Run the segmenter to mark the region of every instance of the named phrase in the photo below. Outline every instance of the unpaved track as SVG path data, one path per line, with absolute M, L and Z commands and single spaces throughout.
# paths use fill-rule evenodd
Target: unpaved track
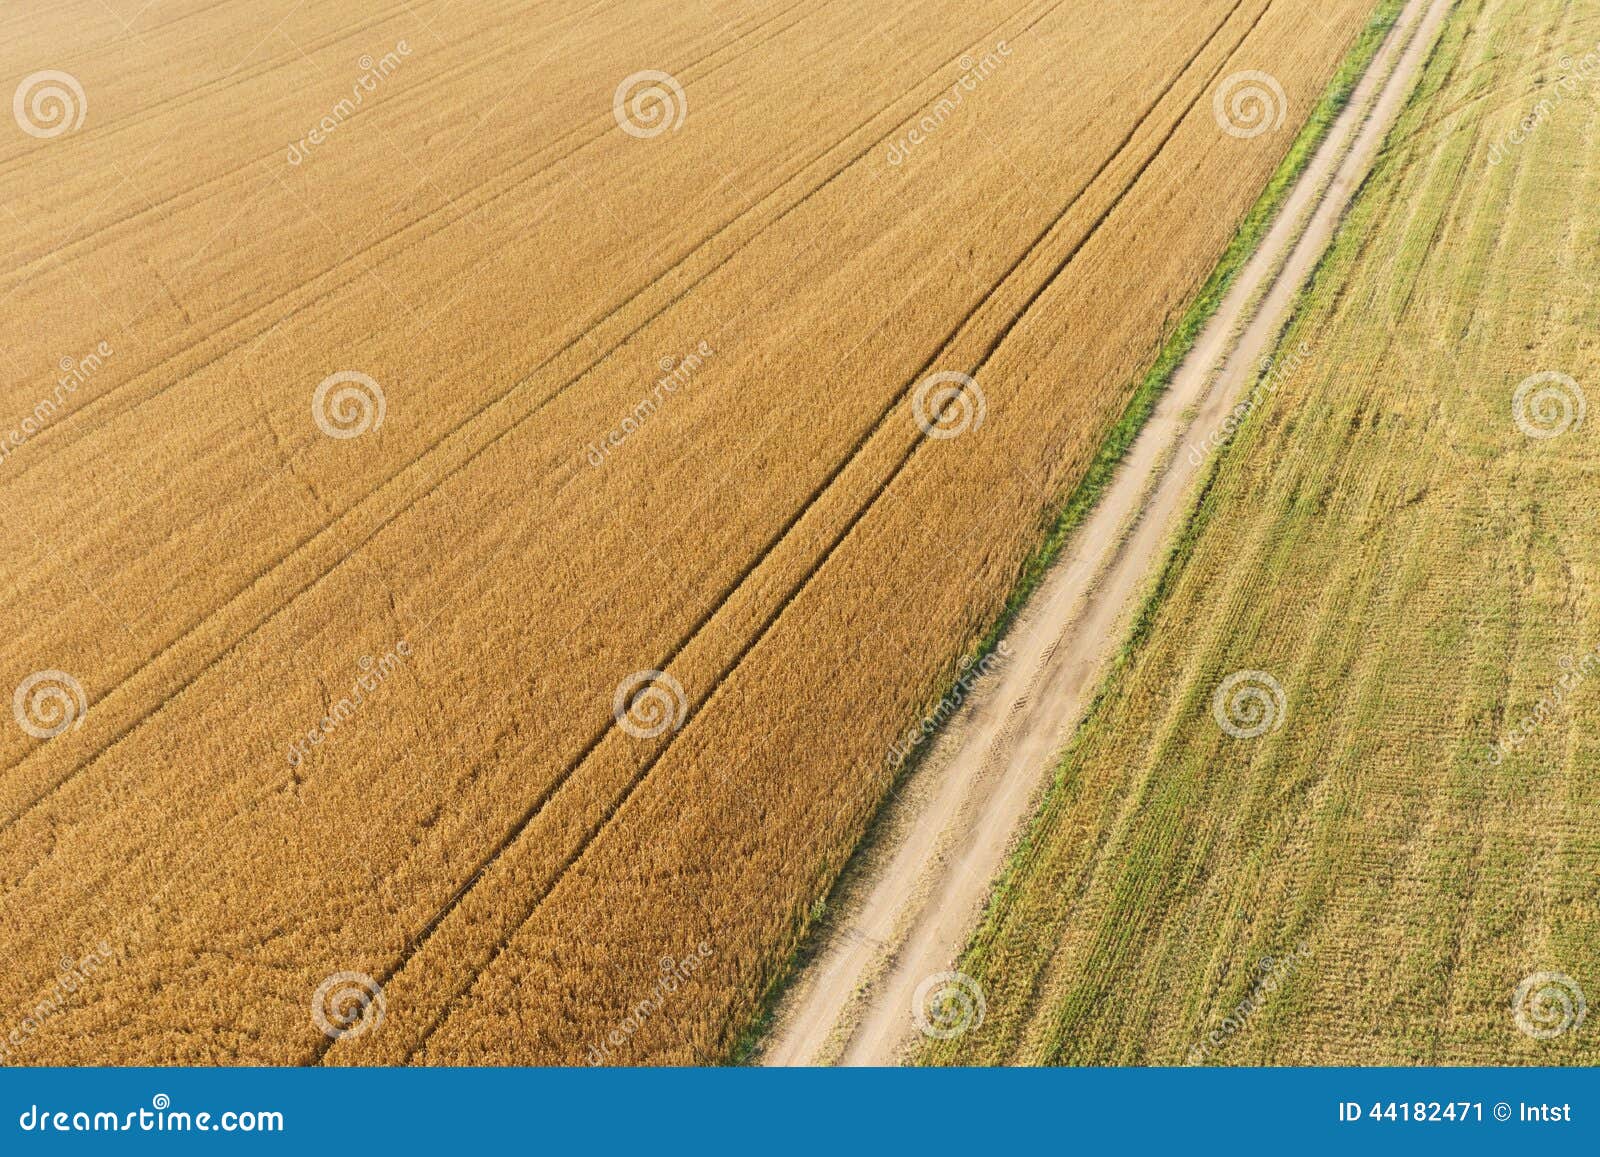
M 1407 98 L 1451 6 L 1449 0 L 1412 0 L 1279 214 L 1276 223 L 1196 342 L 1098 507 L 1078 533 L 1007 638 L 1010 656 L 999 672 L 984 682 L 929 754 L 891 829 L 900 834 L 853 890 L 856 895 L 792 990 L 760 1059 L 770 1065 L 897 1063 L 915 1042 L 911 1010 L 918 984 L 953 965 L 1064 741 L 1076 727 L 1134 608 L 1152 580 L 1205 459 L 1189 449 L 1215 430 L 1256 379 L 1253 369 L 1269 351 L 1299 290 L 1311 275 Z

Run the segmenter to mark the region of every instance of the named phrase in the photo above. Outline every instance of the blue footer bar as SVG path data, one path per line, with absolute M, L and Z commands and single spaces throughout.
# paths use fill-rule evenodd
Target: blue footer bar
M 1327 1069 L 602 1070 L 496 1069 L 0 1069 L 0 1153 L 242 1146 L 297 1152 L 431 1152 L 443 1146 L 514 1146 L 513 1153 L 577 1148 L 586 1153 L 744 1150 L 804 1154 L 990 1151 L 1005 1144 L 1067 1153 L 1088 1145 L 1237 1153 L 1258 1145 L 1291 1145 L 1296 1152 L 1596 1152 L 1600 1139 L 1600 1070 L 1567 1068 Z

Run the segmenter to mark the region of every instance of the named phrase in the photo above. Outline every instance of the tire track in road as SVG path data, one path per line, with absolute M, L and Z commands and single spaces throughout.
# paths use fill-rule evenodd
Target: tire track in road
M 892 1064 L 902 1059 L 915 1037 L 911 1006 L 919 983 L 953 965 L 1058 753 L 1086 706 L 1172 533 L 1179 527 L 1201 466 L 1177 451 L 1190 432 L 1218 427 L 1249 379 L 1248 372 L 1275 340 L 1301 286 L 1311 276 L 1400 111 L 1450 9 L 1452 0 L 1411 0 L 1258 248 L 1197 340 L 1105 494 L 1007 636 L 1014 658 L 940 739 L 922 766 L 930 781 L 927 797 L 904 817 L 904 834 L 862 886 L 864 895 L 801 977 L 764 1048 L 763 1063 L 779 1065 L 827 1063 L 838 1054 L 844 1064 Z

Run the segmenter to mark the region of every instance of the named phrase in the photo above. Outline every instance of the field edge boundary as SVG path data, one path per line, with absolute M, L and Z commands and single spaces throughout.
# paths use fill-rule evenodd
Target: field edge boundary
M 1175 581 L 1216 512 L 1213 490 L 1238 441 L 1232 438 L 1211 455 L 1204 471 L 1194 482 L 1182 528 L 1166 548 L 1145 592 L 1134 608 L 1125 637 L 1119 642 L 1069 739 L 1051 765 L 1044 786 L 1000 873 L 992 883 L 984 908 L 957 960 L 963 966 L 984 956 L 982 942 L 1009 899 L 1027 852 L 1033 845 L 1050 800 L 1061 787 L 1067 767 L 1074 758 L 1088 729 L 1095 723 L 1137 652 L 1147 643 L 1156 620 Z M 1341 242 L 1338 233 L 1295 295 L 1294 304 L 1286 311 L 1273 344 L 1281 344 L 1301 322 L 1306 301 Z M 1378 171 L 1388 150 L 1387 140 L 1381 145 L 1373 168 L 1351 194 L 1349 204 L 1340 221 L 1340 229 Z M 1418 71 L 1418 83 L 1408 96 L 1391 134 L 1422 91 L 1421 81 L 1443 40 L 1434 42 Z M 924 1050 L 913 1063 L 918 1066 L 937 1065 Z M 1246 380 L 1255 381 L 1265 375 L 1257 373 Z M 1453 1 L 1447 22 L 1456 12 Z
M 1239 275 L 1259 247 L 1398 20 L 1407 0 L 1381 0 L 1337 65 L 1334 74 L 1253 206 L 1246 212 L 1218 262 L 1165 340 L 1116 421 L 1106 430 L 1092 460 L 1055 515 L 1041 519 L 1037 546 L 1022 563 L 1007 599 L 988 631 L 962 655 L 968 662 L 956 670 L 970 670 L 993 652 L 1019 617 L 1069 541 L 1096 508 L 1115 473 L 1152 415 L 1174 376 Z M 914 778 L 931 743 L 907 758 L 879 803 L 865 833 L 834 878 L 822 900 L 799 930 L 798 944 L 761 997 L 756 1012 L 724 1059 L 730 1065 L 756 1064 L 783 999 L 807 962 L 820 950 L 833 900 L 849 885 L 862 860 L 882 838 L 890 805 L 906 783 Z M 1145 622 L 1148 606 L 1162 588 L 1174 555 L 1169 555 L 1154 589 L 1136 612 L 1133 627 L 1089 704 L 1092 713 Z M 947 696 L 956 683 L 954 675 L 936 690 Z M 998 892 L 1010 870 L 1010 863 L 993 887 Z M 988 923 L 990 904 L 986 902 L 979 927 Z M 1209 491 L 1210 477 L 1201 483 L 1200 496 Z

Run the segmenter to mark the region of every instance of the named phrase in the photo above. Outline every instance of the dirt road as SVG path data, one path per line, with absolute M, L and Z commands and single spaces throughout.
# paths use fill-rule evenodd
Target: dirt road
M 889 1064 L 903 1060 L 916 1041 L 912 1010 L 917 988 L 927 977 L 951 968 L 970 934 L 995 877 L 1048 779 L 1055 757 L 1077 725 L 1188 507 L 1191 490 L 1229 413 L 1256 381 L 1255 370 L 1277 337 L 1295 296 L 1316 267 L 1410 92 L 1450 8 L 1450 0 L 1412 0 L 1287 201 L 1276 223 L 1200 336 L 1100 503 L 1066 550 L 1007 637 L 1009 659 L 982 682 L 959 716 L 946 728 L 886 818 L 883 835 L 846 877 L 843 902 L 781 1006 L 759 1060 L 768 1065 Z

